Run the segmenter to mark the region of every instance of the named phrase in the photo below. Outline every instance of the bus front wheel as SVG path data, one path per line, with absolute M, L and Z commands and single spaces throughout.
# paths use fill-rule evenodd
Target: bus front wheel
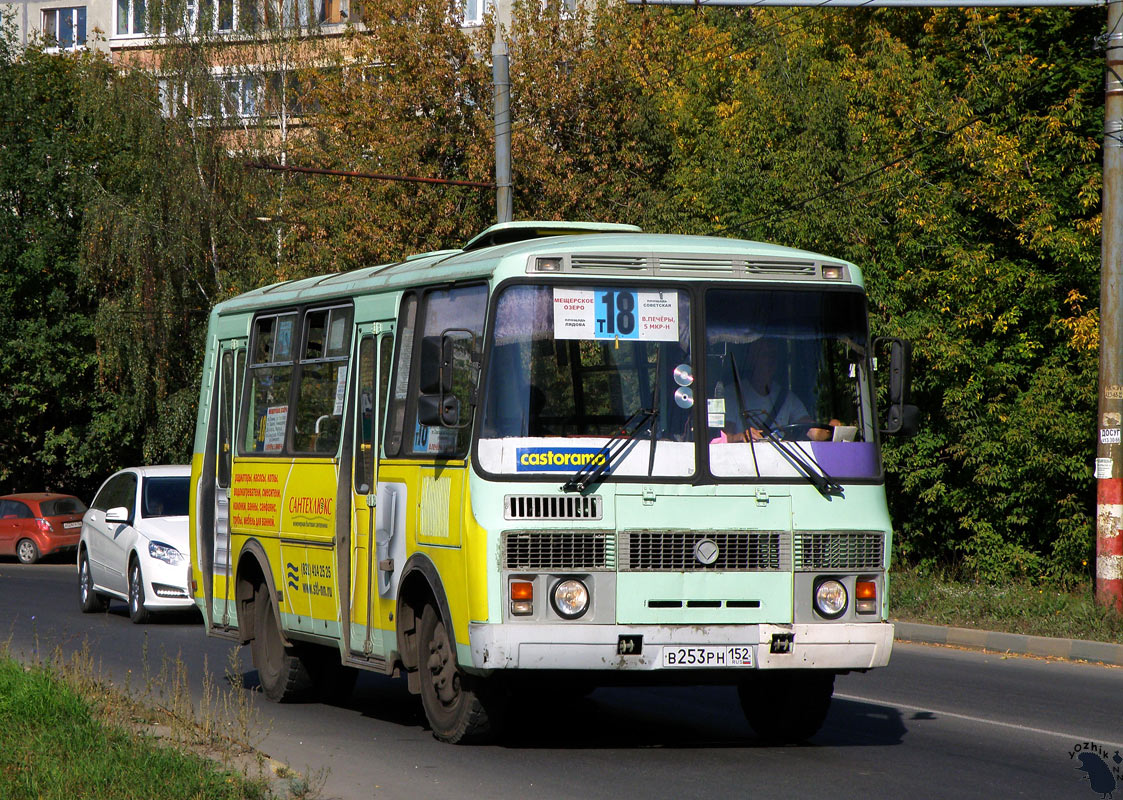
M 738 693 L 741 705 L 747 720 L 754 731 L 760 738 L 771 744 L 789 744 L 801 742 L 815 734 L 824 722 L 830 706 L 834 685 L 834 673 L 820 670 L 762 670 L 747 676 L 738 684 Z
M 422 612 L 418 640 L 420 649 L 418 662 L 422 705 L 435 737 L 449 743 L 481 742 L 492 738 L 499 730 L 502 700 L 492 682 L 487 679 L 469 674 L 460 669 L 456 660 L 455 646 L 439 613 L 432 605 L 426 605 Z
M 251 642 L 252 661 L 258 672 L 260 686 L 267 699 L 276 702 L 289 702 L 303 698 L 311 687 L 311 678 L 304 662 L 295 648 L 286 646 L 283 641 L 278 619 L 264 582 L 257 589 L 254 596 L 254 637 Z

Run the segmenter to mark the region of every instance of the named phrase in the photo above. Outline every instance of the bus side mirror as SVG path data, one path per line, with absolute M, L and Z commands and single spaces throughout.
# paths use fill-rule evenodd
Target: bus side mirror
M 422 395 L 437 395 L 450 393 L 452 389 L 452 340 L 445 335 L 431 335 L 422 337 L 419 372 L 419 388 Z
M 909 375 L 912 347 L 910 342 L 894 337 L 882 337 L 875 341 L 875 350 L 880 350 L 881 343 L 887 343 L 890 350 L 889 379 L 888 396 L 889 404 L 886 424 L 882 428 L 882 432 L 889 435 L 909 436 L 915 433 L 918 426 L 919 414 L 918 407 L 908 402 L 910 394 L 910 384 Z
M 421 342 L 419 373 L 418 421 L 423 425 L 455 428 L 464 427 L 468 424 L 460 421 L 460 399 L 452 390 L 458 385 L 465 391 L 469 390 L 475 341 L 475 335 L 470 330 L 449 328 L 443 331 L 440 335 L 424 336 Z
M 452 428 L 459 427 L 459 417 L 460 405 L 459 400 L 454 394 L 425 394 L 418 397 L 418 421 L 422 424 L 428 426 L 439 426 Z

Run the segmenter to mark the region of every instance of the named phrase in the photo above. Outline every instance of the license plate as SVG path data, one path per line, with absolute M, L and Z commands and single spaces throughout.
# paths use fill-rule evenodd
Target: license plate
M 68 522 L 63 523 L 63 529 L 69 529 L 80 528 L 82 523 L 79 521 L 74 521 Z
M 753 666 L 753 651 L 750 645 L 708 645 L 706 646 L 664 646 L 662 650 L 662 667 L 667 668 L 740 668 Z

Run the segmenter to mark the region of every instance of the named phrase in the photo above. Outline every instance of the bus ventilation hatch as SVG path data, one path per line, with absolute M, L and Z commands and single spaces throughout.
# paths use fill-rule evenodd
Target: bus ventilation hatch
M 532 495 L 507 495 L 504 499 L 504 519 L 509 520 L 598 520 L 602 518 L 602 498 L 596 495 L 582 496 Z

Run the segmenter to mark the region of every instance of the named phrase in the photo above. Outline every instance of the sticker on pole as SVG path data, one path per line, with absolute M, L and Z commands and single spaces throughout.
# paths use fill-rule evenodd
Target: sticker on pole
M 1112 478 L 1113 468 L 1113 459 L 1109 458 L 1095 458 L 1094 477 L 1098 480 L 1106 480 Z
M 555 339 L 667 341 L 678 341 L 678 291 L 634 291 L 620 288 L 604 289 L 572 289 L 556 287 L 553 294 L 554 330 Z
M 1100 428 L 1100 444 L 1119 444 L 1121 441 L 1121 428 Z

